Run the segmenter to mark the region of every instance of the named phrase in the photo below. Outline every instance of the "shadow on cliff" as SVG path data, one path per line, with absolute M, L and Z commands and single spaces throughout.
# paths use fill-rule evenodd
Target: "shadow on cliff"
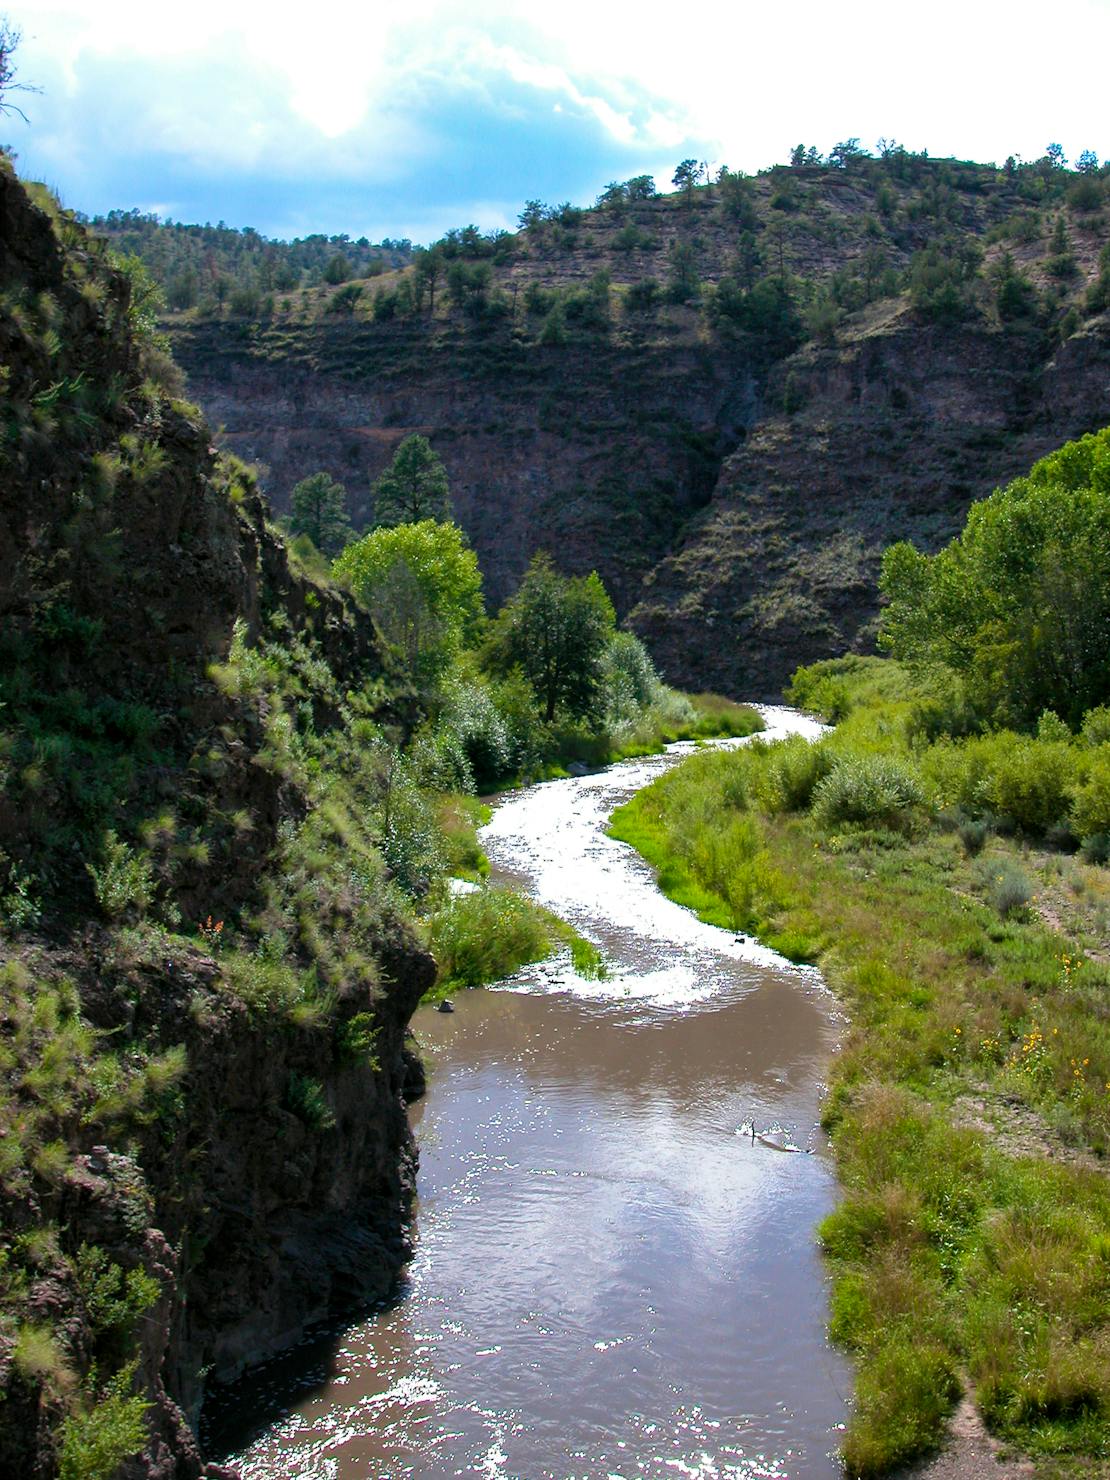
M 339 1360 L 346 1338 L 354 1327 L 375 1316 L 394 1309 L 408 1297 L 410 1281 L 401 1277 L 388 1297 L 311 1326 L 296 1345 L 245 1372 L 243 1376 L 227 1384 L 209 1384 L 199 1422 L 200 1448 L 207 1462 L 234 1465 L 236 1457 L 260 1439 L 266 1431 L 322 1392 L 341 1374 L 341 1364 Z

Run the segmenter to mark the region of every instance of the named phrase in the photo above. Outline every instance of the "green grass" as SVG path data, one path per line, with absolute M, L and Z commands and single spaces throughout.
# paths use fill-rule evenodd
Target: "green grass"
M 438 964 L 438 977 L 426 1000 L 437 1000 L 457 990 L 483 986 L 504 979 L 519 968 L 548 958 L 560 949 L 569 949 L 574 970 L 585 979 L 599 979 L 608 974 L 600 951 L 558 916 L 508 889 L 491 886 L 451 897 L 427 919 L 428 942 Z
M 993 1432 L 1046 1465 L 1099 1463 L 1110 1451 L 1110 1190 L 1103 1163 L 1110 1147 L 1110 885 L 1106 870 L 986 830 L 967 847 L 953 821 L 912 784 L 922 753 L 904 722 L 922 698 L 897 666 L 853 659 L 832 671 L 846 718 L 833 737 L 803 754 L 798 742 L 696 757 L 660 779 L 615 814 L 612 830 L 651 861 L 666 892 L 713 923 L 750 930 L 793 957 L 815 957 L 849 1009 L 851 1028 L 833 1066 L 825 1117 L 836 1151 L 844 1199 L 820 1230 L 834 1280 L 830 1331 L 856 1362 L 856 1394 L 843 1452 L 850 1475 L 877 1476 L 939 1445 L 959 1390 L 966 1384 Z M 856 769 L 830 805 L 828 782 L 844 764 Z M 998 1127 L 987 1135 L 973 1123 L 984 1116 Z
M 451 794 L 443 797 L 438 807 L 438 823 L 446 844 L 445 868 L 450 876 L 466 879 L 472 882 L 482 882 L 489 874 L 489 861 L 477 840 L 477 828 L 487 822 L 492 814 L 490 807 L 473 796 Z

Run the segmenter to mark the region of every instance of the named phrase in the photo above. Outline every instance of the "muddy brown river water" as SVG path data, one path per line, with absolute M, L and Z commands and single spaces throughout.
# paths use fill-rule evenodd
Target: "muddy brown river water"
M 475 1476 L 562 1480 L 572 1477 L 729 1477 L 813 1480 L 842 1473 L 834 1456 L 851 1376 L 826 1339 L 827 1287 L 814 1242 L 814 1226 L 835 1200 L 834 1174 L 817 1121 L 823 1076 L 839 1027 L 834 1005 L 816 973 L 698 920 L 660 895 L 649 871 L 629 849 L 604 837 L 612 809 L 676 760 L 670 754 L 511 793 L 500 801 L 482 839 L 497 878 L 520 884 L 602 947 L 611 975 L 598 983 L 578 979 L 565 958 L 525 970 L 499 989 L 462 994 L 450 1016 L 421 1008 L 414 1023 L 429 1064 L 429 1094 L 412 1112 L 421 1151 L 418 1252 L 398 1302 L 330 1341 L 311 1385 L 233 1458 L 248 1479 Z M 813 732 L 812 722 L 787 710 L 767 709 L 770 733 Z M 770 1139 L 802 1148 L 787 1154 L 750 1137 L 751 1122 Z

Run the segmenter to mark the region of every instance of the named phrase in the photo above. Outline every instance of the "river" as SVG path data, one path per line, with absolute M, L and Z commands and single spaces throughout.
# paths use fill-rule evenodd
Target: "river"
M 682 755 L 680 746 L 665 756 L 619 763 L 605 772 L 526 788 L 502 797 L 481 837 L 497 880 L 520 885 L 600 946 L 611 971 L 604 981 L 582 981 L 564 958 L 525 970 L 497 989 L 461 994 L 452 1015 L 422 1008 L 413 1023 L 429 1065 L 429 1094 L 411 1111 L 421 1151 L 417 1253 L 397 1303 L 329 1341 L 313 1380 L 266 1430 L 229 1458 L 249 1480 L 429 1477 L 673 1477 L 822 1480 L 842 1474 L 835 1452 L 851 1375 L 826 1340 L 827 1286 L 814 1241 L 814 1226 L 835 1201 L 833 1169 L 817 1122 L 823 1075 L 840 1026 L 834 1005 L 815 971 L 793 966 L 751 941 L 702 924 L 663 897 L 637 855 L 603 833 L 611 811 Z M 784 709 L 767 708 L 768 734 L 816 733 L 813 722 Z

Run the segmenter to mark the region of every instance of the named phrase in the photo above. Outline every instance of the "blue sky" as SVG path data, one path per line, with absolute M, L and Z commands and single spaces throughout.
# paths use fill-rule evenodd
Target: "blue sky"
M 69 205 L 91 213 L 135 206 L 186 221 L 222 220 L 282 237 L 320 231 L 431 240 L 453 225 L 512 226 L 526 197 L 589 203 L 608 180 L 647 171 L 665 185 L 678 159 L 690 156 L 753 171 L 783 158 L 799 140 L 823 149 L 853 134 L 870 147 L 881 134 L 935 153 L 1001 160 L 1011 152 L 1034 158 L 1054 139 L 1073 157 L 1086 147 L 1110 158 L 1110 117 L 1105 108 L 1104 59 L 1110 55 L 1110 0 L 1060 0 L 1054 5 L 943 0 L 922 9 L 847 0 L 838 6 L 801 0 L 788 6 L 564 0 L 557 5 L 508 0 L 418 0 L 392 7 L 325 0 L 296 8 L 282 0 L 195 0 L 186 8 L 135 0 L 0 0 L 24 38 L 18 57 L 20 76 L 43 90 L 22 99 L 30 123 L 8 117 L 0 138 L 16 149 L 23 173 L 47 180 Z

